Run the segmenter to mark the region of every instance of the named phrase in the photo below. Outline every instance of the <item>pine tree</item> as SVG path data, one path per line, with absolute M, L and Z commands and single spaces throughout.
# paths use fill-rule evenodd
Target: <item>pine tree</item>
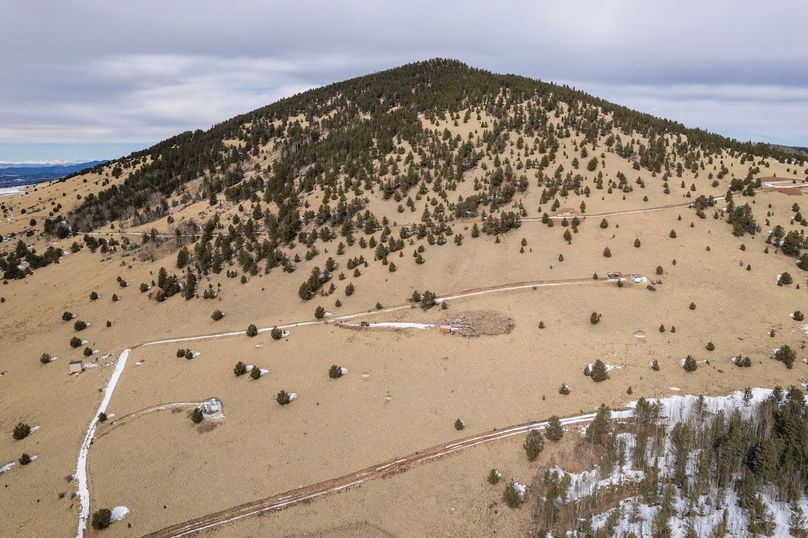
M 593 364 L 590 371 L 590 375 L 594 382 L 601 382 L 609 379 L 608 368 L 602 360 L 598 359 Z
M 547 426 L 545 428 L 545 435 L 548 440 L 556 442 L 560 441 L 563 437 L 564 431 L 559 417 L 555 415 L 549 418 Z
M 523 445 L 529 460 L 534 461 L 544 449 L 544 441 L 539 431 L 537 430 L 530 430 Z
M 111 510 L 104 508 L 94 511 L 92 516 L 91 523 L 93 529 L 98 530 L 102 530 L 107 528 L 111 523 L 111 517 L 112 515 Z
M 22 422 L 16 424 L 13 430 L 13 439 L 17 440 L 21 440 L 25 438 L 29 435 L 31 431 L 31 427 L 27 424 Z
M 605 404 L 601 404 L 593 420 L 586 429 L 586 439 L 594 444 L 598 444 L 604 447 L 607 446 L 611 431 L 611 414 L 610 410 Z

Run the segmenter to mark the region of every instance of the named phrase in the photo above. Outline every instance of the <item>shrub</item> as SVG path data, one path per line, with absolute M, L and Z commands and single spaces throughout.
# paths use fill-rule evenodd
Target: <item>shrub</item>
M 779 277 L 777 282 L 778 286 L 789 285 L 793 282 L 793 280 L 791 276 L 788 272 L 784 272 Z
M 545 435 L 548 440 L 556 442 L 562 440 L 564 433 L 563 428 L 561 423 L 559 417 L 554 415 L 548 420 L 548 424 L 545 428 Z
M 346 286 L 345 291 L 345 295 L 347 296 L 352 296 L 355 290 L 354 284 L 350 283 Z
M 145 293 L 149 288 L 148 284 L 144 283 L 141 283 L 139 287 L 139 289 L 141 293 Z
M 78 332 L 83 330 L 87 327 L 87 323 L 86 322 L 81 320 L 77 320 L 74 324 L 74 330 Z
M 85 347 L 84 351 L 83 349 L 83 354 L 85 357 L 89 357 L 93 354 L 93 350 L 89 347 Z
M 534 461 L 544 449 L 544 441 L 542 436 L 538 430 L 530 430 L 523 445 L 524 448 L 529 461 Z
M 284 390 L 282 390 L 278 392 L 276 399 L 279 404 L 283 406 L 288 404 L 291 402 L 291 398 L 290 393 L 288 393 Z
M 322 306 L 318 306 L 315 310 L 314 315 L 316 319 L 323 319 L 325 316 L 325 310 Z
M 506 487 L 503 496 L 503 500 L 509 508 L 518 508 L 524 501 L 523 495 L 515 482 L 511 481 Z
M 608 258 L 611 257 L 611 251 L 607 246 L 603 251 L 603 256 Z
M 256 366 L 253 366 L 253 367 L 250 372 L 250 376 L 253 380 L 257 380 L 261 378 L 261 373 L 260 369 Z
M 661 266 L 657 266 L 656 270 L 656 274 L 658 275 L 662 275 L 664 271 L 663 267 Z
M 544 329 L 546 326 L 543 320 L 539 322 L 538 327 L 540 329 Z
M 189 349 L 186 349 L 183 355 L 185 359 L 189 360 L 193 358 L 194 356 L 193 352 Z
M 249 337 L 253 337 L 257 336 L 258 332 L 257 328 L 254 324 L 250 324 L 247 329 L 245 334 Z
M 706 346 L 706 350 L 709 351 L 713 351 L 715 350 L 715 346 L 712 342 L 708 342 Z
M 497 469 L 491 469 L 487 478 L 487 481 L 492 485 L 496 485 L 501 479 L 501 472 Z
M 83 341 L 79 338 L 74 336 L 70 338 L 69 344 L 71 348 L 77 348 L 81 346 Z
M 111 298 L 111 299 L 113 302 L 117 302 L 119 300 L 119 296 L 118 298 L 117 294 L 113 294 Z
M 463 420 L 459 418 L 455 421 L 454 426 L 457 431 L 461 431 L 465 428 L 465 424 Z
M 599 323 L 601 319 L 601 314 L 600 314 L 596 312 L 592 312 L 590 316 L 590 323 L 594 325 Z
M 52 358 L 48 353 L 43 353 L 40 358 L 40 362 L 43 364 L 47 364 L 51 362 Z
M 98 510 L 94 512 L 92 516 L 91 523 L 93 529 L 98 530 L 102 530 L 108 527 L 111 523 L 112 519 L 111 520 L 112 515 L 111 510 L 104 508 Z
M 559 389 L 559 394 L 564 395 L 569 395 L 571 391 L 568 385 L 566 384 L 562 384 Z
M 238 361 L 236 365 L 233 370 L 236 377 L 237 376 L 238 377 L 245 374 L 247 370 L 245 365 L 242 361 Z
M 105 422 L 108 418 L 108 417 L 105 412 L 100 412 L 97 417 L 100 423 L 101 422 Z
M 634 247 L 636 248 L 640 248 L 641 244 L 641 243 L 639 239 L 635 239 L 634 243 Z
M 68 321 L 72 319 L 73 318 L 73 314 L 71 312 L 67 311 L 65 311 L 62 315 L 62 320 L 64 321 Z
M 214 310 L 211 316 L 214 321 L 218 321 L 222 319 L 224 315 L 221 311 L 221 310 L 216 309 L 218 310 Z
M 274 327 L 271 331 L 271 336 L 273 340 L 277 340 L 281 339 L 283 335 L 283 331 L 279 328 L 278 327 Z
M 796 354 L 788 345 L 784 345 L 775 352 L 774 357 L 777 360 L 784 363 L 787 368 L 791 369 L 796 358 Z
M 608 370 L 606 364 L 599 359 L 596 360 L 591 368 L 590 375 L 594 382 L 599 382 L 604 381 L 609 378 Z
M 739 355 L 732 359 L 733 363 L 738 367 L 751 367 L 752 363 L 750 357 L 747 356 L 745 357 Z
M 691 302 L 689 305 L 689 309 L 691 310 L 695 310 L 696 308 L 696 307 L 695 303 Z
M 658 360 L 656 359 L 654 359 L 651 364 L 651 366 L 652 370 L 657 371 L 661 370 L 660 369 L 660 365 Z
M 665 328 L 664 324 L 661 324 L 659 327 L 659 331 L 660 333 L 664 333 L 666 329 Z
M 803 321 L 804 319 L 804 314 L 800 311 L 798 310 L 794 312 L 792 316 L 794 320 L 799 321 Z
M 423 295 L 421 299 L 421 307 L 426 310 L 436 305 L 437 303 L 437 297 L 432 291 L 426 290 Z
M 683 365 L 684 370 L 688 372 L 694 372 L 697 368 L 697 363 L 696 359 L 689 355 L 685 359 Z
M 176 357 L 178 358 L 182 358 L 185 354 L 185 350 L 181 348 L 178 348 L 176 352 Z
M 192 411 L 191 415 L 191 419 L 193 423 L 197 424 L 201 422 L 204 418 L 203 412 L 202 412 L 201 408 L 197 407 Z
M 20 465 L 27 465 L 31 463 L 32 459 L 29 454 L 25 453 L 23 453 L 20 457 L 18 461 L 19 461 Z
M 332 364 L 329 369 L 328 374 L 330 378 L 335 379 L 342 377 L 343 373 L 341 367 L 335 364 Z
M 17 440 L 21 440 L 25 438 L 29 435 L 31 431 L 31 427 L 26 423 L 20 422 L 13 428 L 13 439 Z
M 92 290 L 89 297 L 91 301 L 93 301 L 97 300 L 99 296 L 97 292 L 93 291 Z

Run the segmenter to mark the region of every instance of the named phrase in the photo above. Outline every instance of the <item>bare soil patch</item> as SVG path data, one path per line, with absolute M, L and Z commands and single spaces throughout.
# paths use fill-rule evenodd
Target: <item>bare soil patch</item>
M 457 329 L 456 333 L 467 337 L 486 336 L 490 336 L 508 334 L 514 329 L 515 323 L 513 319 L 498 312 L 494 311 L 468 311 L 459 314 L 449 319 L 446 319 L 446 323 Z

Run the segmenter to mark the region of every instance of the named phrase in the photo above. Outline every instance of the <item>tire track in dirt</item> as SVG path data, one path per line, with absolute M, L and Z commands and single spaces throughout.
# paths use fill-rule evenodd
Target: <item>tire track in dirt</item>
M 338 477 L 232 507 L 228 509 L 206 515 L 147 534 L 144 538 L 179 538 L 231 523 L 245 518 L 281 510 L 288 507 L 311 501 L 317 498 L 358 486 L 365 482 L 405 472 L 415 465 L 423 463 L 483 444 L 503 439 L 547 426 L 547 421 L 538 421 L 511 426 L 501 430 L 496 430 L 454 441 L 446 442 L 401 458 L 393 460 Z M 560 419 L 563 426 L 569 426 L 589 422 L 595 417 L 596 413 L 588 413 Z

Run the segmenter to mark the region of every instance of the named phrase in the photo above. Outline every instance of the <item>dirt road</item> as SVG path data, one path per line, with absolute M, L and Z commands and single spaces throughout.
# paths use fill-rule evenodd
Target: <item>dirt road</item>
M 80 513 L 76 537 L 82 538 L 89 518 L 90 508 L 90 495 L 88 483 L 87 460 L 90 447 L 95 434 L 99 414 L 105 411 L 120 378 L 131 350 L 139 347 L 244 335 L 244 331 L 233 331 L 195 336 L 155 340 L 139 344 L 126 349 L 120 354 L 113 373 L 104 391 L 104 398 L 90 424 L 79 452 L 76 475 L 79 484 Z M 523 282 L 473 289 L 437 298 L 436 301 L 456 300 L 485 294 L 526 289 L 575 285 L 600 284 L 611 282 L 606 279 L 579 278 L 570 280 Z M 412 304 L 407 303 L 381 310 L 372 310 L 324 320 L 313 320 L 277 325 L 281 329 L 331 323 L 376 314 L 412 308 Z M 259 333 L 271 331 L 274 327 L 259 328 Z M 336 490 L 350 486 L 341 485 Z
M 511 426 L 502 430 L 497 430 L 455 441 L 447 442 L 407 456 L 328 480 L 262 499 L 246 503 L 224 510 L 171 526 L 147 535 L 148 538 L 176 538 L 187 536 L 245 518 L 276 511 L 356 486 L 368 481 L 404 472 L 414 465 L 422 463 L 479 445 L 526 433 L 530 430 L 544 428 L 547 424 L 546 420 Z M 561 419 L 562 425 L 567 426 L 588 422 L 596 416 L 594 412 Z

